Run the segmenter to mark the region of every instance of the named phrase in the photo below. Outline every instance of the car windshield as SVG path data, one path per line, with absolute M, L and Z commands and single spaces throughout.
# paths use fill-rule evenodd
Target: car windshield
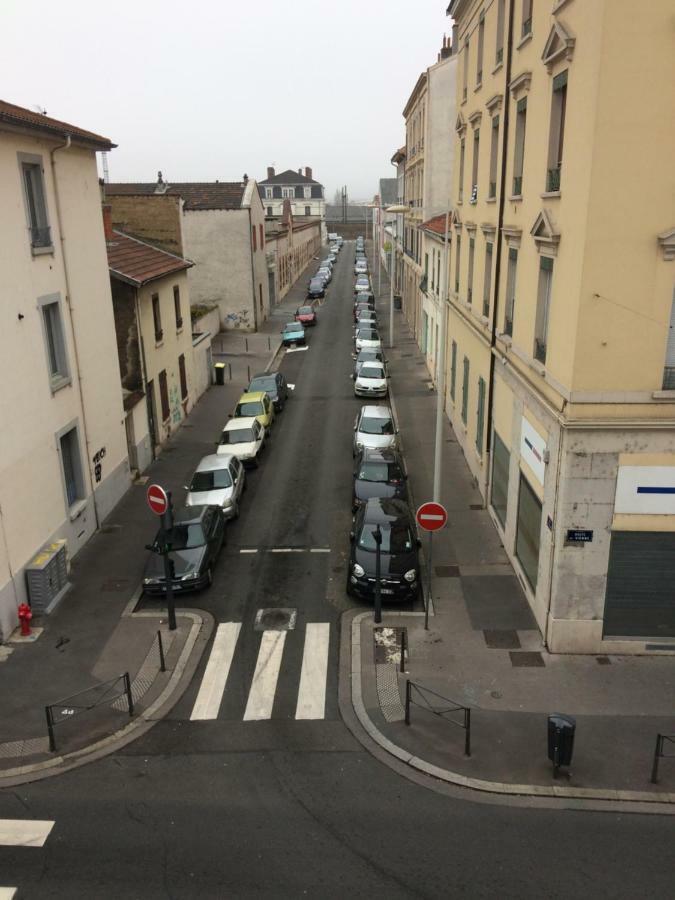
M 241 428 L 224 431 L 221 437 L 221 444 L 234 444 L 251 442 L 257 440 L 253 428 Z
M 249 386 L 249 392 L 265 392 L 276 393 L 277 387 L 275 376 L 265 376 L 263 377 L 257 377 L 252 380 Z
M 310 283 L 310 288 L 318 289 L 323 287 L 324 279 L 322 278 L 313 278 Z
M 402 482 L 402 474 L 400 468 L 397 463 L 377 462 L 365 462 L 361 464 L 358 473 L 358 479 L 362 481 L 393 484 L 398 484 Z
M 284 332 L 299 332 L 303 330 L 301 323 L 293 323 L 285 325 Z
M 377 435 L 390 435 L 394 434 L 393 422 L 390 418 L 372 417 L 364 416 L 361 421 L 359 431 L 366 434 Z
M 361 341 L 379 341 L 379 336 L 377 332 L 371 329 L 367 328 L 359 328 L 357 334 L 357 339 Z
M 384 377 L 383 372 L 381 367 L 372 365 L 367 363 L 361 367 L 359 374 L 360 379 L 375 379 L 382 380 Z
M 199 523 L 191 523 L 189 524 L 174 524 L 173 528 L 167 532 L 161 533 L 158 537 L 158 542 L 166 541 L 174 552 L 186 549 L 192 549 L 204 546 L 206 542 L 201 524 Z
M 314 311 L 312 307 L 310 306 L 303 306 L 298 309 L 297 314 L 302 315 L 312 315 Z
M 381 552 L 391 554 L 410 552 L 413 547 L 413 543 L 409 528 L 404 521 L 398 521 L 391 525 L 387 524 L 381 525 L 382 542 L 380 546 Z M 359 548 L 375 553 L 376 545 L 374 534 L 376 527 L 373 523 L 364 523 L 359 536 L 358 544 Z
M 242 417 L 264 415 L 265 412 L 261 401 L 251 401 L 238 404 L 235 413 L 235 417 Z
M 190 486 L 190 492 L 202 492 L 232 487 L 232 481 L 229 469 L 224 468 L 212 471 L 197 472 L 194 474 Z

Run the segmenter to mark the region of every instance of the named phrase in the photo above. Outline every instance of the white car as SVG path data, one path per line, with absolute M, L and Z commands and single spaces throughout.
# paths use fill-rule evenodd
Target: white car
M 371 290 L 370 279 L 366 276 L 359 276 L 356 282 L 354 289 L 354 293 L 355 295 L 361 292 L 370 292 Z
M 320 267 L 329 267 L 331 270 L 332 273 L 333 264 L 333 261 L 330 257 L 320 261 Z
M 355 396 L 383 398 L 387 396 L 388 390 L 388 386 L 386 372 L 383 363 L 376 361 L 364 362 L 360 368 L 354 382 L 354 390 Z
M 321 266 L 317 271 L 315 277 L 323 277 L 323 278 L 327 285 L 332 279 L 332 271 L 330 267 L 326 266 Z
M 366 275 L 368 272 L 368 266 L 366 262 L 356 261 L 354 268 L 354 275 Z
M 237 518 L 239 514 L 239 505 L 245 482 L 245 475 L 242 464 L 233 454 L 213 454 L 202 458 L 189 484 L 185 486 L 188 493 L 185 502 L 187 506 L 215 505 L 221 507 L 225 518 Z
M 398 440 L 398 431 L 395 426 L 391 409 L 387 406 L 364 405 L 357 416 L 354 424 L 353 457 L 364 448 L 397 448 Z
M 258 466 L 260 456 L 265 446 L 267 436 L 265 427 L 260 423 L 256 417 L 238 417 L 229 421 L 224 428 L 216 452 L 218 456 L 227 455 L 234 455 L 246 466 Z
M 364 349 L 382 349 L 381 339 L 378 332 L 371 328 L 363 326 L 358 328 L 355 337 L 355 349 L 357 353 Z

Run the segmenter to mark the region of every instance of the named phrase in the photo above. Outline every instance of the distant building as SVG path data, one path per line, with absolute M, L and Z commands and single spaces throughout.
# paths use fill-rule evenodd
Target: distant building
M 267 218 L 266 223 L 266 240 L 269 281 L 269 290 L 272 306 L 280 302 L 300 276 L 307 265 L 321 249 L 321 222 L 316 218 L 295 218 L 291 211 L 291 202 L 288 198 L 284 201 L 284 212 L 280 218 Z
M 296 217 L 318 217 L 321 222 L 322 240 L 326 240 L 326 207 L 323 185 L 313 179 L 311 167 L 305 167 L 304 175 L 301 168 L 296 171 L 290 169 L 276 175 L 273 167 L 267 167 L 267 178 L 258 183 L 258 189 L 267 216 L 283 216 L 284 200 L 289 199 L 291 206 L 291 213 Z

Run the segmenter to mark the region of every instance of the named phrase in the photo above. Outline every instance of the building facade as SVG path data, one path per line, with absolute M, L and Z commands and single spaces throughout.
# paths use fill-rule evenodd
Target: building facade
M 0 410 L 7 429 L 0 445 L 0 640 L 6 640 L 17 623 L 17 606 L 28 599 L 25 570 L 45 546 L 64 540 L 68 557 L 74 557 L 121 498 L 130 484 L 110 287 L 99 198 L 96 152 L 113 149 L 109 139 L 0 101 L 0 195 L 3 199 L 0 249 L 1 343 L 0 363 L 8 389 L 0 402 Z
M 257 183 L 260 197 L 268 217 L 281 217 L 284 213 L 284 201 L 288 200 L 291 205 L 291 212 L 295 217 L 316 218 L 320 220 L 322 242 L 326 242 L 326 205 L 323 185 L 313 179 L 313 173 L 311 167 L 305 167 L 304 174 L 300 168 L 296 171 L 290 170 L 277 174 L 273 167 L 267 167 L 267 178 Z
M 286 199 L 282 218 L 267 218 L 266 223 L 266 239 L 270 298 L 272 306 L 280 302 L 300 276 L 308 264 L 321 251 L 321 223 L 314 218 L 307 219 L 301 218 L 295 219 L 291 211 L 290 200 Z
M 525 591 L 547 646 L 554 652 L 629 653 L 675 652 L 675 300 L 673 119 L 663 112 L 675 108 L 671 37 L 672 3 L 656 0 L 635 17 L 627 0 L 558 0 L 554 2 L 453 0 L 447 11 L 455 20 L 454 42 L 459 61 L 455 154 L 457 158 L 450 283 L 448 411 L 466 456 Z

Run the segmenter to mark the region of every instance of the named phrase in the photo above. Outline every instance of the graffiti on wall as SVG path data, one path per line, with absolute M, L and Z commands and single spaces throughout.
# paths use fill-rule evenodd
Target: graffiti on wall
M 250 324 L 249 318 L 250 312 L 246 307 L 238 311 L 230 313 L 225 316 L 225 328 L 248 328 Z
M 98 483 L 102 480 L 102 461 L 106 454 L 106 448 L 103 447 L 91 458 L 94 465 L 94 470 L 95 482 Z
M 169 400 L 171 415 L 171 422 L 174 424 L 179 424 L 182 420 L 183 416 L 179 390 L 177 384 L 172 384 L 169 393 Z

